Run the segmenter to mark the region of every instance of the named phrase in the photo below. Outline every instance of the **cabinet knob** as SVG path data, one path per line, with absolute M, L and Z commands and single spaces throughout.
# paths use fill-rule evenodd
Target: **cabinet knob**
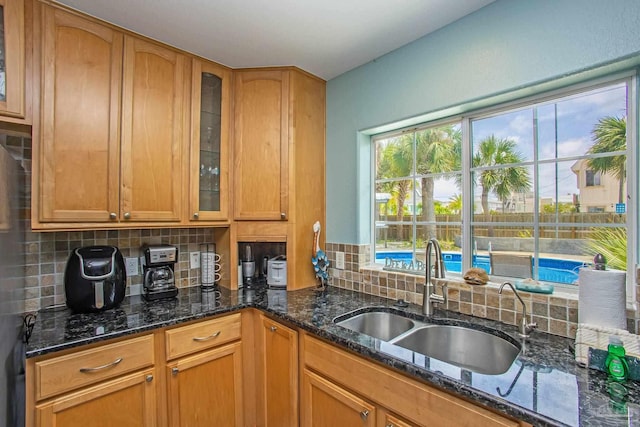
M 285 212 L 281 212 L 280 216 L 282 220 L 286 219 L 286 214 Z
M 113 220 L 117 219 L 117 214 L 115 212 L 111 212 L 109 215 L 109 217 L 112 221 Z
M 147 383 L 148 382 L 149 383 L 153 381 L 153 375 L 149 374 L 150 375 L 147 375 L 145 379 Z
M 125 212 L 124 215 L 124 219 L 128 220 L 129 219 L 131 218 L 131 214 L 129 212 Z
M 367 410 L 362 410 L 364 411 L 360 412 L 360 416 L 363 421 L 366 421 L 368 417 L 369 413 L 369 411 Z
M 390 423 L 385 426 L 386 427 L 395 427 L 394 424 Z
M 199 218 L 199 214 L 200 213 L 196 212 L 193 214 L 193 218 L 195 219 L 198 219 Z
M 172 375 L 174 375 L 174 376 L 178 374 L 179 373 L 179 369 L 177 367 L 173 367 L 172 370 Z
M 277 327 L 275 326 L 271 326 L 270 329 L 273 333 L 274 332 L 277 330 Z

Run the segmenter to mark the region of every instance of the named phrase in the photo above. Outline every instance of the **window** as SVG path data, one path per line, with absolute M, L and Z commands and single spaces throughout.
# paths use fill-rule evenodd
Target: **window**
M 629 79 L 546 99 L 463 117 L 447 123 L 429 123 L 414 129 L 374 137 L 375 161 L 375 260 L 389 270 L 401 270 L 424 274 L 424 247 L 429 238 L 437 238 L 442 247 L 448 272 L 461 272 L 472 266 L 483 268 L 491 274 L 490 253 L 530 256 L 532 261 L 531 277 L 542 281 L 571 285 L 578 279 L 578 268 L 590 262 L 596 252 L 607 253 L 610 268 L 627 269 L 627 231 L 631 224 L 627 217 L 627 182 L 632 169 L 627 164 L 631 149 L 627 143 L 627 112 Z
M 388 258 L 388 269 L 421 271 L 425 259 L 425 243 L 432 238 L 437 238 L 442 246 L 451 249 L 456 247 L 455 240 L 461 236 L 462 199 L 459 187 L 461 180 L 461 123 L 449 123 L 410 131 L 377 139 L 375 143 L 376 155 L 376 207 L 375 211 L 376 235 L 376 262 L 383 263 Z
M 586 176 L 586 186 L 588 187 L 597 186 L 601 185 L 601 173 L 602 172 L 589 169 L 588 168 L 585 172 Z

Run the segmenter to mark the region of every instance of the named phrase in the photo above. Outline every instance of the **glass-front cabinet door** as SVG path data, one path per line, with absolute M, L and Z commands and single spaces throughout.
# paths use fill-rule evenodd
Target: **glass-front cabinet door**
M 191 161 L 191 186 L 190 201 L 192 221 L 228 220 L 228 204 L 229 144 L 228 140 L 230 96 L 229 92 L 231 75 L 229 70 L 219 65 L 200 60 L 194 58 L 192 84 Z
M 0 0 L 0 115 L 21 118 L 25 116 L 25 75 L 25 39 L 24 0 Z

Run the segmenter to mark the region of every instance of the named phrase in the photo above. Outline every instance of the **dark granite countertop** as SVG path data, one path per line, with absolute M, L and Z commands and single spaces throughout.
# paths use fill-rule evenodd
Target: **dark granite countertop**
M 394 306 L 392 301 L 379 297 L 331 287 L 322 292 L 311 289 L 290 292 L 274 290 L 251 290 L 229 291 L 223 288 L 218 298 L 213 292 L 205 293 L 198 287 L 181 289 L 178 298 L 168 301 L 147 302 L 138 296 L 126 298 L 119 308 L 96 314 L 72 314 L 67 308 L 40 311 L 27 351 L 28 358 L 104 340 L 178 324 L 183 322 L 239 310 L 246 307 L 256 307 L 288 323 L 419 379 L 537 426 L 627 426 L 640 425 L 640 382 L 627 381 L 622 388 L 608 383 L 606 374 L 599 371 L 577 367 L 571 350 L 572 340 L 535 331 L 525 347 L 508 371 L 500 375 L 483 375 L 463 369 L 343 328 L 332 323 L 335 317 L 357 309 L 370 310 L 376 306 L 388 311 L 403 311 L 410 317 L 423 320 L 419 306 L 412 305 L 402 309 Z M 497 322 L 445 311 L 437 311 L 431 321 L 435 323 L 472 323 L 479 328 L 496 328 L 517 340 L 516 327 Z

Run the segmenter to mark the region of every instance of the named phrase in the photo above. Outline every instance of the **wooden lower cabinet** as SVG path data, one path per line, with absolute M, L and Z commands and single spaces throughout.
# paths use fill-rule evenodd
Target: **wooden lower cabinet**
M 350 389 L 359 394 L 359 399 L 365 399 L 374 404 L 377 411 L 390 411 L 406 420 L 404 425 L 462 427 L 514 427 L 527 425 L 506 417 L 440 390 L 404 376 L 353 354 L 339 349 L 328 343 L 301 333 L 301 363 L 304 374 L 302 391 L 302 417 L 304 426 L 328 425 L 321 423 L 314 423 L 315 412 L 330 412 L 339 410 L 329 399 L 317 397 L 313 395 L 319 387 L 314 384 L 321 384 L 325 394 L 330 390 Z M 331 411 L 318 409 L 318 402 L 325 402 Z M 346 403 L 348 394 L 344 394 L 339 400 Z M 317 409 L 312 409 L 315 401 Z M 355 423 L 344 425 L 361 425 Z M 395 417 L 388 413 L 387 417 Z
M 167 365 L 169 426 L 176 427 L 243 426 L 242 387 L 242 366 L 241 343 L 236 342 L 227 345 L 180 359 Z
M 359 426 L 376 427 L 376 410 L 373 404 L 357 396 L 335 384 L 304 368 L 302 382 L 302 426 L 325 427 L 330 427 L 342 425 L 347 426 Z
M 156 383 L 153 370 L 150 369 L 121 377 L 107 382 L 58 397 L 36 407 L 36 426 L 41 427 L 74 427 L 78 426 L 89 427 L 115 426 L 124 427 L 156 426 Z
M 27 427 L 121 426 L 196 427 L 224 426 L 251 427 L 322 427 L 326 426 L 415 427 L 425 426 L 470 427 L 521 427 L 530 426 L 389 369 L 308 334 L 277 322 L 258 310 L 249 310 L 166 329 L 160 329 L 151 333 L 27 360 Z
M 256 336 L 258 340 L 256 360 L 257 376 L 257 391 L 258 425 L 263 425 L 269 427 L 295 427 L 299 425 L 298 410 L 298 335 L 296 331 L 281 324 L 259 313 L 257 317 L 257 332 Z

